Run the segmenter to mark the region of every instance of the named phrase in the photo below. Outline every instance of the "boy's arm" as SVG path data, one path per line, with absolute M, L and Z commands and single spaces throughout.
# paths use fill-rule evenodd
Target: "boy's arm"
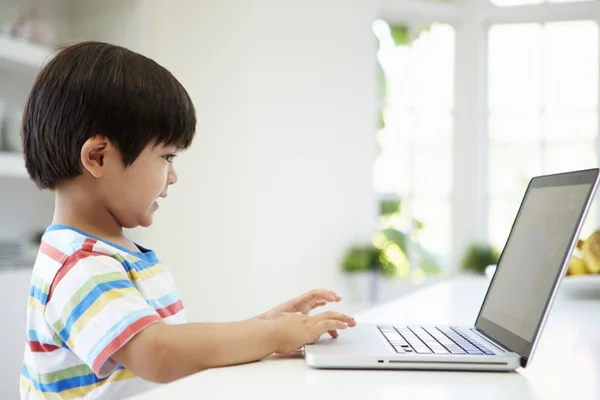
M 269 320 L 255 319 L 229 323 L 194 323 L 178 325 L 167 325 L 163 323 L 156 323 L 145 328 L 113 354 L 111 358 L 142 378 L 155 382 L 166 383 L 209 368 L 246 363 L 262 359 L 274 353 L 290 353 L 309 343 L 314 343 L 324 334 L 328 332 L 334 336 L 336 330 L 357 325 L 352 317 L 329 310 L 311 317 L 300 313 L 284 314 L 278 318 Z
M 274 325 L 272 321 L 255 319 L 246 321 L 227 323 L 191 323 L 179 325 L 169 325 L 158 323 L 149 326 L 135 336 L 112 356 L 113 360 L 124 366 L 142 378 L 155 382 L 166 383 L 208 368 L 245 363 L 262 359 L 272 354 L 277 350 L 274 335 Z

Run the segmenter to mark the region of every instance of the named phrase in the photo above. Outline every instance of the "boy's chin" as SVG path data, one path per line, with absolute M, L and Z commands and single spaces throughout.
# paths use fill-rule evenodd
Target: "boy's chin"
M 148 216 L 141 221 L 140 222 L 139 226 L 142 227 L 146 228 L 151 226 L 153 223 L 153 216 L 151 215 L 149 216 Z

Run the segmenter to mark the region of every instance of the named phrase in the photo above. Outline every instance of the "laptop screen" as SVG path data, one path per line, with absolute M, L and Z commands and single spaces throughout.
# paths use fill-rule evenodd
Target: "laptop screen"
M 489 288 L 476 323 L 476 328 L 511 350 L 523 356 L 525 364 L 530 354 L 556 285 L 559 281 L 566 259 L 575 243 L 579 229 L 598 176 L 598 170 L 589 170 L 534 178 L 530 183 L 525 195 L 499 262 L 497 270 Z

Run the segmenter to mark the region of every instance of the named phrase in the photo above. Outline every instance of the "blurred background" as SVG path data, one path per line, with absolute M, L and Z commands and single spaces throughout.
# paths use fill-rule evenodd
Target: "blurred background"
M 155 250 L 173 272 L 191 320 L 224 321 L 250 317 L 315 286 L 336 289 L 345 299 L 337 310 L 353 312 L 402 295 L 461 272 L 480 273 L 498 259 L 529 179 L 535 175 L 597 166 L 600 147 L 598 128 L 600 1 L 559 0 L 302 0 L 0 0 L 0 303 L 0 338 L 5 345 L 0 361 L 0 399 L 17 398 L 30 274 L 41 235 L 52 219 L 54 195 L 38 191 L 28 179 L 21 156 L 19 133 L 22 109 L 37 72 L 57 46 L 83 40 L 107 41 L 143 53 L 169 69 L 189 91 L 198 112 L 197 136 L 192 147 L 176 160 L 179 180 L 160 209 L 151 228 L 129 232 L 134 240 Z M 600 214 L 596 201 L 584 226 L 583 238 L 595 232 Z

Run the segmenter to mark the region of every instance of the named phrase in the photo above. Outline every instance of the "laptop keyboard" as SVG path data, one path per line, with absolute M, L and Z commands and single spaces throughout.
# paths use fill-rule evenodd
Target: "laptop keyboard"
M 450 327 L 418 326 L 396 326 L 388 325 L 377 327 L 397 353 L 438 354 L 484 355 L 494 355 L 495 353 L 478 341 L 471 339 L 457 328 Z

